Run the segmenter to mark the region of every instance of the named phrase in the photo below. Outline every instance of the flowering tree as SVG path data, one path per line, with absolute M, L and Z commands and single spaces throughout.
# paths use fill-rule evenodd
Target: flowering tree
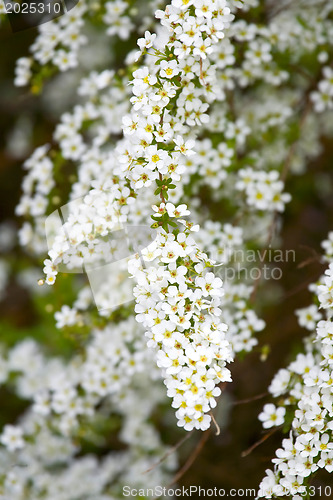
M 272 270 L 263 283 L 264 260 L 279 252 L 285 206 L 293 204 L 293 194 L 285 191 L 286 180 L 295 175 L 299 184 L 308 165 L 323 152 L 322 136 L 332 137 L 333 81 L 333 4 L 318 0 L 282 1 L 278 3 L 268 0 L 172 0 L 170 4 L 158 1 L 120 0 L 101 2 L 82 0 L 68 14 L 41 25 L 28 55 L 17 60 L 15 84 L 52 97 L 52 82 L 67 82 L 60 101 L 77 88 L 75 107 L 64 112 L 55 128 L 52 143 L 39 146 L 24 163 L 26 173 L 16 214 L 23 220 L 18 239 L 29 257 L 38 259 L 46 277 L 37 279 L 58 329 L 77 346 L 70 356 L 51 357 L 37 340 L 26 339 L 2 351 L 0 380 L 29 403 L 17 424 L 5 424 L 1 435 L 2 499 L 122 499 L 124 484 L 139 487 L 173 483 L 178 481 L 176 451 L 167 447 L 153 420 L 167 418 L 186 431 L 220 432 L 216 411 L 232 378 L 232 361 L 245 356 L 258 345 L 257 336 L 264 328 L 257 291 L 277 279 Z M 309 493 L 309 480 L 318 469 L 333 470 L 332 377 L 333 232 L 322 244 L 328 271 L 311 287 L 315 303 L 297 311 L 299 325 L 311 331 L 302 351 L 277 373 L 268 389 L 273 399 L 257 411 L 265 429 L 278 426 L 286 435 L 258 489 L 258 497 L 271 498 L 284 496 L 297 499 Z M 84 456 L 81 452 L 85 439 L 97 445 L 110 431 L 117 435 L 116 449 Z M 112 52 L 102 49 L 109 42 Z

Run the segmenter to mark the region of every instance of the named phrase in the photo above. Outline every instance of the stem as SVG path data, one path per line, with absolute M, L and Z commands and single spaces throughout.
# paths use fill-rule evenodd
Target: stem
M 243 458 L 249 455 L 252 451 L 266 440 L 277 431 L 277 428 L 271 431 L 263 436 L 262 438 L 249 448 L 241 453 L 241 457 Z
M 166 204 L 166 200 L 165 199 L 162 191 L 161 189 L 160 196 L 160 197 L 163 203 Z M 161 173 L 159 173 L 159 180 L 162 181 L 163 181 L 163 177 Z
M 148 473 L 154 469 L 166 460 L 168 456 L 169 456 L 173 453 L 185 442 L 190 438 L 194 431 L 195 430 L 192 430 L 183 437 L 180 441 L 164 454 L 160 460 L 154 464 L 143 473 L 144 474 Z
M 211 413 L 209 413 L 216 428 L 216 434 L 214 435 L 219 436 L 221 432 L 221 431 L 220 427 L 217 422 L 213 414 Z
M 173 478 L 171 482 L 168 484 L 167 488 L 178 482 L 179 479 L 184 475 L 194 462 L 199 455 L 209 437 L 210 433 L 210 429 L 207 429 L 203 434 L 199 442 L 193 452 L 188 459 L 184 465 Z
M 204 86 L 207 86 L 206 82 L 205 82 L 203 74 L 203 66 L 202 68 L 203 61 L 201 57 L 200 59 L 200 80 L 203 82 Z
M 236 401 L 232 404 L 235 406 L 238 405 L 245 404 L 261 399 L 265 397 L 270 394 L 267 392 L 260 394 L 255 396 L 251 398 L 244 399 L 242 400 Z

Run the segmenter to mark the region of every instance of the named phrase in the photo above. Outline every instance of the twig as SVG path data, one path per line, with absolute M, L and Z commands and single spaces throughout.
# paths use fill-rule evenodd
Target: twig
M 277 428 L 276 428 L 271 431 L 263 436 L 263 438 L 262 438 L 249 448 L 241 453 L 241 457 L 243 458 L 249 455 L 252 451 L 266 440 L 273 434 L 277 431 Z
M 302 268 L 315 261 L 320 263 L 323 257 L 312 248 L 305 245 L 299 245 L 300 247 L 310 251 L 311 254 L 312 252 L 312 257 L 309 257 L 303 261 L 299 264 L 298 264 L 297 268 Z
M 200 59 L 200 81 L 201 79 L 203 83 L 205 87 L 206 85 L 207 87 L 207 85 L 204 78 L 203 73 L 203 66 L 202 68 L 203 61 L 201 57 Z
M 250 398 L 245 399 L 233 402 L 232 404 L 235 406 L 237 405 L 251 403 L 249 402 L 255 401 L 261 399 L 265 397 L 270 393 L 267 392 L 257 395 Z
M 307 287 L 316 280 L 318 279 L 318 272 L 310 277 L 305 281 L 292 289 L 293 290 L 287 291 L 284 295 L 283 300 L 285 300 L 294 295 L 305 288 L 306 287 Z
M 166 202 L 163 194 L 163 190 L 161 190 L 160 195 L 160 197 L 163 203 L 166 204 Z M 161 173 L 159 173 L 159 180 L 162 181 L 163 181 L 163 177 Z
M 175 475 L 172 480 L 167 486 L 168 488 L 177 482 L 184 475 L 194 462 L 202 450 L 205 444 L 209 437 L 210 429 L 207 429 L 202 435 L 200 440 L 193 452 L 183 466 Z M 170 450 L 166 454 L 159 462 L 145 472 L 148 472 L 158 465 L 173 452 L 182 445 L 184 441 L 188 439 L 188 437 L 195 431 L 193 430 L 186 436 Z M 212 412 L 209 413 L 216 427 L 216 435 L 220 435 L 220 428 Z M 226 387 L 227 383 L 222 381 L 219 385 L 221 391 L 220 399 L 223 389 Z
M 194 462 L 199 455 L 209 437 L 210 433 L 210 429 L 207 429 L 203 434 L 200 440 L 195 449 L 183 466 L 177 473 L 173 478 L 172 481 L 168 484 L 167 488 L 178 482 L 180 478 L 184 475 Z
M 298 263 L 297 269 L 301 269 L 314 262 L 320 262 L 321 257 L 320 256 L 316 256 L 314 257 L 310 257 L 307 259 L 303 261 L 299 264 Z
M 145 471 L 142 473 L 145 474 L 151 471 L 157 467 L 162 463 L 173 453 L 186 441 L 189 439 L 192 434 L 193 434 L 194 430 L 193 430 L 189 432 L 180 440 L 180 441 L 169 450 L 165 454 L 161 459 Z
M 213 414 L 213 413 L 210 412 L 210 415 L 214 424 L 216 428 L 216 434 L 215 434 L 216 436 L 220 435 L 221 432 L 220 427 L 217 422 Z

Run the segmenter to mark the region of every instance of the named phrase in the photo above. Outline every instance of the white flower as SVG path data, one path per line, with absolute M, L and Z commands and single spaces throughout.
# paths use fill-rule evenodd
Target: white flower
M 322 317 L 317 308 L 315 304 L 303 309 L 296 310 L 296 314 L 298 317 L 298 319 L 300 326 L 304 327 L 311 331 L 315 328 L 316 324 Z
M 178 75 L 179 71 L 180 71 L 178 67 L 177 61 L 173 59 L 174 60 L 168 61 L 162 60 L 160 66 L 160 75 L 161 77 L 170 79 L 177 75 Z
M 11 425 L 5 425 L 5 426 L 0 437 L 0 442 L 10 451 L 15 451 L 20 449 L 24 447 L 23 431 L 20 427 Z
M 190 139 L 185 142 L 184 138 L 182 136 L 178 135 L 174 140 L 174 142 L 176 145 L 175 151 L 180 151 L 183 155 L 188 156 L 195 155 L 195 151 L 193 151 L 193 147 L 195 146 L 195 140 L 191 139 Z
M 154 41 L 156 38 L 156 34 L 152 34 L 148 31 L 145 31 L 145 33 L 144 38 L 139 38 L 137 41 L 137 43 L 141 51 L 145 49 L 147 49 L 153 46 Z
M 276 408 L 275 404 L 266 404 L 264 407 L 262 412 L 258 415 L 259 420 L 263 422 L 263 427 L 266 429 L 274 426 L 278 426 L 284 423 L 284 417 L 287 410 L 283 407 Z
M 186 216 L 190 214 L 190 212 L 185 204 L 182 204 L 176 207 L 172 204 L 173 203 L 167 202 L 165 207 L 169 216 L 169 217 L 173 217 L 177 218 Z

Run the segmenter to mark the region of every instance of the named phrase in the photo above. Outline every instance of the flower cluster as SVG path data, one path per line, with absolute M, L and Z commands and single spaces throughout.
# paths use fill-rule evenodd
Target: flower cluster
M 311 99 L 313 103 L 314 108 L 316 112 L 320 113 L 326 110 L 333 110 L 333 69 L 328 66 L 323 68 L 323 73 L 324 79 L 319 82 L 318 86 L 318 90 L 311 93 Z
M 227 223 L 222 226 L 219 222 L 207 221 L 196 235 L 196 240 L 202 249 L 207 252 L 210 257 L 218 263 L 218 269 L 224 277 L 224 293 L 221 299 L 221 306 L 222 312 L 221 319 L 229 326 L 225 336 L 230 343 L 233 353 L 238 353 L 243 351 L 249 352 L 257 345 L 258 341 L 255 334 L 263 330 L 265 326 L 265 322 L 257 316 L 250 302 L 251 293 L 254 287 L 243 282 L 239 284 L 239 279 L 237 279 L 237 272 L 233 272 L 238 263 L 237 256 L 238 250 L 243 257 L 244 240 L 242 228 Z M 247 263 L 242 262 L 242 267 Z
M 95 2 L 92 6 L 89 0 L 80 0 L 67 14 L 56 18 L 51 22 L 38 26 L 38 35 L 30 48 L 32 55 L 28 57 L 22 57 L 17 62 L 15 84 L 19 86 L 24 86 L 30 83 L 33 92 L 39 92 L 44 79 L 48 78 L 58 71 L 65 72 L 79 66 L 84 58 L 84 62 L 87 67 L 96 64 L 96 49 L 103 55 L 103 43 L 98 36 L 91 36 L 98 33 L 89 21 L 93 18 L 98 19 L 107 36 L 118 37 L 122 40 L 127 40 L 135 27 L 133 20 L 141 22 L 144 28 L 147 18 L 143 14 L 156 9 L 160 1 L 153 0 L 147 1 L 145 7 L 141 4 L 142 13 L 136 8 L 131 8 L 131 0 L 121 0 L 101 2 Z M 88 47 L 87 24 L 91 30 L 89 42 L 93 41 L 95 47 Z M 43 69 L 43 76 L 39 73 Z
M 332 290 L 333 276 L 333 263 L 331 263 L 319 283 L 311 287 L 315 294 L 320 307 L 326 315 L 326 319 L 322 319 L 322 315 L 315 304 L 297 312 L 300 325 L 305 327 L 312 332 L 305 342 L 306 351 L 297 355 L 296 359 L 285 369 L 281 369 L 274 378 L 269 388 L 272 395 L 280 398 L 278 409 L 272 404 L 265 405 L 264 412 L 259 415 L 259 419 L 263 421 L 263 428 L 284 424 L 285 415 L 293 416 L 289 438 L 282 440 L 282 447 L 276 451 L 276 457 L 272 460 L 274 464 L 274 475 L 271 470 L 266 471 L 266 476 L 261 483 L 259 496 L 267 498 L 278 497 L 291 494 L 294 499 L 298 498 L 306 492 L 306 479 L 320 469 L 324 469 L 329 472 L 333 472 L 333 442 L 332 438 L 333 422 L 332 400 L 333 330 L 332 316 L 333 294 Z M 329 242 L 327 240 L 322 244 L 326 248 Z
M 143 478 L 142 472 L 153 465 L 167 450 L 162 444 L 154 427 L 149 420 L 154 409 L 164 398 L 163 386 L 160 381 L 159 373 L 146 348 L 144 338 L 134 319 L 130 318 L 114 328 L 99 329 L 94 331 L 85 356 L 78 356 L 69 365 L 59 358 L 47 359 L 41 351 L 37 343 L 26 339 L 7 352 L 1 349 L 1 385 L 10 380 L 12 391 L 25 400 L 31 400 L 33 404 L 17 425 L 5 425 L 0 436 L 0 454 L 3 465 L 2 470 L 5 480 L 2 486 L 5 497 L 20 500 L 27 498 L 61 499 L 70 500 L 77 493 L 88 499 L 101 499 L 108 495 L 114 498 L 122 498 L 121 486 L 127 484 L 138 486 L 145 480 L 152 487 L 166 481 L 175 465 L 175 457 L 170 457 L 164 467 L 153 471 Z M 110 452 L 100 461 L 91 456 L 77 457 L 79 440 L 83 437 L 96 445 L 101 441 L 100 426 L 116 425 L 120 415 L 123 419 L 123 424 L 118 437 L 129 449 L 121 452 Z M 146 384 L 150 385 L 149 399 L 144 398 Z M 112 415 L 112 408 L 116 408 L 117 416 Z M 137 351 L 131 351 L 134 343 Z
M 156 351 L 157 364 L 162 370 L 168 396 L 173 398 L 172 406 L 176 408 L 177 424 L 188 430 L 195 428 L 205 430 L 210 426 L 211 416 L 206 413 L 216 406 L 215 398 L 221 394 L 221 389 L 217 385 L 221 382 L 230 381 L 230 373 L 225 364 L 232 360 L 229 344 L 225 337 L 226 325 L 220 321 L 220 298 L 223 294 L 222 280 L 207 270 L 212 264 L 206 255 L 200 251 L 190 233 L 190 229 L 185 226 L 185 231 L 178 230 L 168 233 L 161 230 L 153 243 L 138 257 L 129 262 L 129 268 L 137 283 L 134 292 L 136 299 L 136 318 L 147 330 L 148 346 Z M 171 204 L 161 204 L 157 210 L 162 217 Z M 185 212 L 181 207 L 173 208 L 173 212 Z
M 41 91 L 44 80 L 51 79 L 51 85 L 44 89 L 45 113 L 66 101 L 54 92 L 56 87 L 69 94 L 77 88 L 79 104 L 62 114 L 50 145 L 40 146 L 24 164 L 27 170 L 17 214 L 26 218 L 19 235 L 21 245 L 33 255 L 50 255 L 44 262 L 45 282 L 52 285 L 61 271 L 86 275 L 67 280 L 73 296 L 64 303 L 62 292 L 50 286 L 44 293 L 59 299 L 56 306 L 48 304 L 58 328 L 76 344 L 70 359 L 46 359 L 34 343 L 26 341 L 2 356 L 0 381 L 11 386 L 20 398 L 32 400 L 32 406 L 14 427 L 6 426 L 1 433 L 0 463 L 8 464 L 0 481 L 6 498 L 17 500 L 41 498 L 71 500 L 74 496 L 97 500 L 119 497 L 122 484 L 140 485 L 146 477 L 141 474 L 166 452 L 150 419 L 157 405 L 165 403 L 165 392 L 172 400 L 178 425 L 186 429 L 208 429 L 222 382 L 231 380 L 227 364 L 236 353 L 252 351 L 265 324 L 254 311 L 253 294 L 257 285 L 237 278 L 220 280 L 221 263 L 232 267 L 237 250 L 264 247 L 278 216 L 292 197 L 284 191 L 287 173 L 303 173 L 310 158 L 315 158 L 323 151 L 322 131 L 332 137 L 333 124 L 329 114 L 332 98 L 331 50 L 333 27 L 333 6 L 320 0 L 282 3 L 254 0 L 173 0 L 152 19 L 151 12 L 162 7 L 158 1 L 109 0 L 105 2 L 81 0 L 68 14 L 40 27 L 29 57 L 18 59 L 15 82 L 20 87 L 30 82 L 33 92 Z M 319 467 L 332 471 L 331 440 L 332 423 L 331 396 L 332 335 L 331 314 L 331 270 L 316 293 L 325 315 L 314 305 L 297 311 L 300 325 L 313 332 L 318 321 L 316 343 L 314 333 L 306 343 L 306 353 L 277 375 L 270 387 L 272 394 L 285 399 L 266 405 L 260 417 L 265 429 L 289 422 L 294 413 L 292 432 L 275 458 L 275 471 L 262 481 L 263 496 L 279 495 L 285 486 L 295 493 L 304 491 L 304 478 Z M 103 460 L 81 456 L 81 437 L 102 448 Z M 117 438 L 128 447 L 124 452 L 110 453 L 108 437 L 115 427 Z M 155 467 L 151 484 L 168 482 L 168 474 Z M 329 262 L 333 256 L 332 234 L 324 244 Z M 136 322 L 130 317 L 134 284 Z M 134 228 L 154 241 L 142 244 Z M 139 52 L 129 36 L 136 29 Z M 201 227 L 182 221 L 189 214 Z M 134 279 L 121 282 L 128 268 Z M 106 45 L 103 33 L 114 36 Z M 118 57 L 117 37 L 123 41 Z M 11 468 L 13 451 L 18 465 Z M 140 323 L 144 326 L 151 357 Z M 167 392 L 159 379 L 162 373 Z
M 169 32 L 169 39 L 166 43 L 163 52 L 157 48 L 163 43 L 160 36 L 155 39 L 148 31 L 145 36 L 145 43 L 139 41 L 139 46 L 145 52 L 153 46 L 153 53 L 147 56 L 147 65 L 133 72 L 133 82 L 132 113 L 123 119 L 123 131 L 127 140 L 122 146 L 126 153 L 123 157 L 122 168 L 134 189 L 148 187 L 162 175 L 178 182 L 185 169 L 183 157 L 194 155 L 193 148 L 195 144 L 193 140 L 184 138 L 189 132 L 190 128 L 201 126 L 209 121 L 207 113 L 208 105 L 204 96 L 209 100 L 216 98 L 215 92 L 208 94 L 205 90 L 205 85 L 214 78 L 214 67 L 209 75 L 210 62 L 209 58 L 213 52 L 218 41 L 224 37 L 224 32 L 233 18 L 225 0 L 212 0 L 205 2 L 199 1 L 187 2 L 172 1 L 165 11 L 157 11 L 156 15 Z M 156 66 L 154 57 L 158 58 Z
M 256 171 L 250 167 L 248 167 L 239 171 L 239 179 L 236 185 L 237 189 L 245 192 L 247 205 L 254 207 L 259 210 L 266 210 L 283 212 L 285 204 L 291 200 L 291 197 L 289 193 L 282 193 L 285 184 L 279 179 L 279 172 L 275 170 L 268 172 Z

